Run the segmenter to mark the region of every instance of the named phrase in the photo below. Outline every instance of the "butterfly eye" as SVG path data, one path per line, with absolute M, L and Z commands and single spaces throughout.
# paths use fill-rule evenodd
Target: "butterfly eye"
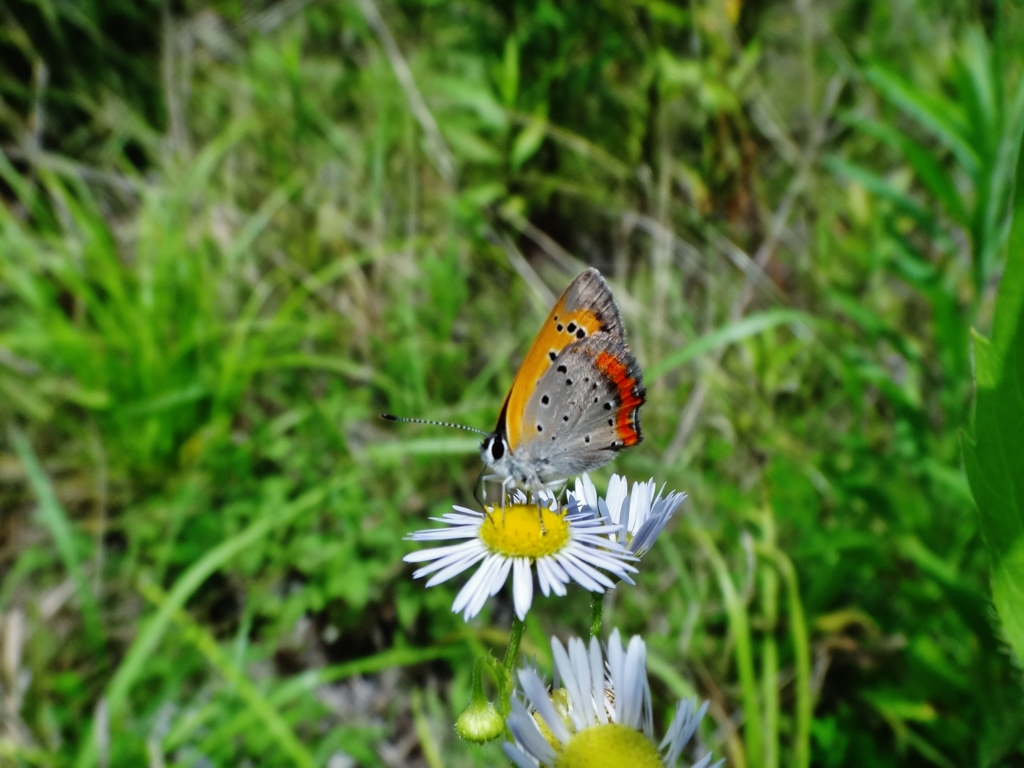
M 496 461 L 501 459 L 505 452 L 504 441 L 499 438 L 494 438 L 490 447 L 490 451 L 492 458 Z

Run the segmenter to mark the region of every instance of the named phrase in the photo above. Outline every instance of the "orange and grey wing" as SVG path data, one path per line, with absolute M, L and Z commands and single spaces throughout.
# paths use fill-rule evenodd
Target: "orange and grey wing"
M 498 419 L 497 431 L 504 434 L 511 450 L 515 451 L 522 438 L 523 412 L 540 379 L 551 369 L 553 362 L 566 347 L 601 331 L 622 340 L 623 329 L 619 311 L 607 283 L 596 269 L 590 268 L 577 276 L 554 305 L 517 372 Z
M 524 413 L 521 449 L 524 456 L 538 463 L 544 475 L 565 477 L 598 468 L 612 459 L 617 451 L 642 441 L 639 409 L 646 399 L 640 367 L 632 353 L 621 340 L 601 332 L 567 347 L 540 381 L 528 401 Z

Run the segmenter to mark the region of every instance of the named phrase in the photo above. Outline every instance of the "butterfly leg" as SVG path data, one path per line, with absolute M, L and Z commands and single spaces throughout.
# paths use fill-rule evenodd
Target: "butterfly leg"
M 534 502 L 536 505 L 538 516 L 538 520 L 540 531 L 542 537 L 546 535 L 546 530 L 543 519 L 543 513 L 542 498 L 537 490 L 533 490 L 533 496 Z
M 567 478 L 559 478 L 554 480 L 540 481 L 535 485 L 533 492 L 535 501 L 537 505 L 542 535 L 546 533 L 543 522 L 542 512 L 543 508 L 541 501 L 548 503 L 555 501 L 555 508 L 560 512 L 565 505 L 561 502 L 567 487 Z
M 558 505 L 559 510 L 562 507 L 561 500 L 567 489 L 568 478 L 560 478 L 544 482 L 543 485 L 544 490 L 551 494 Z M 557 488 L 557 494 L 555 491 Z
M 500 503 L 500 508 L 504 516 L 505 506 L 508 501 L 516 502 L 516 491 L 514 478 L 496 474 L 482 474 L 479 476 L 477 489 L 474 492 L 474 496 L 486 513 L 490 510 L 494 511 L 495 505 L 488 507 L 487 500 L 487 482 L 501 480 Z
M 481 508 L 486 512 L 486 499 L 487 495 L 486 490 L 486 483 L 487 477 L 482 471 L 479 476 L 473 492 L 474 498 Z

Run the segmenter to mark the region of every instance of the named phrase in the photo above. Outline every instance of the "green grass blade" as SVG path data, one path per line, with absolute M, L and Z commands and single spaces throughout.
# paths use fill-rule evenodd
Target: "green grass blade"
M 242 531 L 210 551 L 180 576 L 165 601 L 158 610 L 142 627 L 103 694 L 106 699 L 112 722 L 116 722 L 126 704 L 128 694 L 142 672 L 151 654 L 156 650 L 175 614 L 207 579 L 233 557 L 273 531 L 289 522 L 300 514 L 315 507 L 338 485 L 330 487 L 322 486 L 311 490 L 274 514 L 265 514 Z M 94 765 L 96 760 L 95 743 L 91 738 L 86 738 L 79 751 L 75 764 L 78 768 Z M 92 729 L 84 729 L 85 734 Z
M 82 612 L 87 637 L 94 650 L 101 650 L 105 644 L 99 605 L 85 578 L 76 549 L 75 536 L 72 524 L 56 496 L 51 483 L 38 461 L 27 439 L 16 426 L 11 428 L 10 436 L 16 453 L 22 463 L 39 505 L 39 515 L 43 525 L 50 533 L 70 578 L 74 584 Z
M 780 325 L 796 324 L 810 326 L 816 323 L 816 318 L 804 312 L 793 310 L 777 309 L 750 315 L 740 320 L 712 331 L 664 357 L 660 362 L 649 367 L 645 372 L 646 379 L 652 381 L 674 369 L 682 366 L 696 358 L 718 348 L 762 333 Z
M 831 156 L 824 159 L 823 164 L 828 170 L 858 183 L 870 192 L 893 203 L 899 210 L 912 218 L 941 246 L 948 249 L 953 249 L 955 245 L 938 221 L 936 216 L 911 197 L 897 188 L 884 178 L 873 172 L 856 164 L 848 162 L 836 156 Z
M 778 575 L 771 562 L 764 562 L 758 567 L 761 604 L 761 620 L 764 624 L 761 645 L 761 695 L 763 703 L 764 719 L 765 756 L 764 761 L 765 768 L 778 768 L 780 753 L 780 701 L 778 647 L 775 635 L 778 621 Z
M 1000 107 L 996 95 L 997 87 L 995 80 L 1002 75 L 993 71 L 991 52 L 988 42 L 979 29 L 975 28 L 969 31 L 957 59 L 955 70 L 959 102 L 965 110 L 965 116 L 973 132 L 975 150 L 983 157 L 991 157 L 994 153 L 1000 127 Z
M 792 561 L 780 549 L 772 548 L 768 553 L 773 560 L 785 583 L 788 603 L 790 632 L 792 640 L 795 665 L 794 687 L 795 695 L 795 722 L 792 740 L 793 755 L 792 768 L 809 768 L 811 760 L 810 747 L 814 703 L 811 688 L 811 654 L 809 637 L 797 573 Z
M 754 662 L 754 648 L 747 605 L 734 583 L 725 560 L 709 534 L 702 529 L 694 527 L 690 530 L 709 559 L 717 581 L 735 645 L 734 650 L 744 714 L 743 729 L 747 764 L 753 768 L 762 768 L 765 756 L 761 706 L 759 702 L 757 681 Z
M 976 228 L 980 242 L 976 243 L 979 277 L 980 284 L 984 285 L 993 267 L 998 253 L 1006 241 L 1011 219 L 1009 210 L 1013 197 L 1014 172 L 1017 167 L 1018 156 L 1024 136 L 1024 76 L 1022 76 L 1004 120 L 1004 129 L 986 182 L 986 188 L 979 191 L 979 209 L 976 214 Z
M 877 89 L 886 100 L 906 112 L 920 124 L 938 138 L 954 155 L 971 176 L 975 177 L 981 164 L 978 154 L 969 141 L 970 127 L 955 104 L 946 99 L 924 93 L 887 68 L 876 64 L 866 69 L 864 75 L 867 81 Z
M 348 662 L 302 673 L 285 682 L 267 696 L 268 705 L 279 710 L 312 693 L 317 687 L 333 683 L 357 675 L 371 675 L 390 669 L 407 667 L 441 659 L 456 660 L 464 658 L 466 652 L 459 642 L 451 645 L 439 645 L 423 648 L 394 648 Z M 204 738 L 201 748 L 212 751 L 250 728 L 255 714 L 248 710 L 239 713 L 223 723 Z M 183 735 L 172 733 L 168 738 L 172 745 L 185 739 Z
M 980 527 L 990 554 L 993 598 L 1007 638 L 1019 660 L 1024 660 L 1024 471 L 1024 442 L 1020 439 L 1024 431 L 1024 171 L 1021 154 L 1018 158 L 1016 201 L 1007 262 L 999 290 L 991 341 L 974 334 L 976 393 L 975 431 L 973 437 L 963 441 L 966 468 L 978 509 Z
M 961 226 L 968 226 L 968 213 L 954 180 L 942 165 L 931 150 L 895 128 L 874 120 L 860 119 L 850 119 L 850 125 L 876 138 L 901 152 L 914 169 L 920 180 L 927 188 L 943 205 L 950 216 Z
M 232 663 L 206 628 L 196 622 L 183 610 L 175 610 L 171 618 L 183 631 L 184 636 L 204 657 L 234 688 L 254 718 L 260 722 L 275 738 L 282 751 L 289 756 L 292 764 L 304 768 L 313 768 L 316 764 L 312 756 L 277 710 L 249 679 L 244 671 Z M 144 585 L 142 591 L 144 596 L 159 607 L 167 602 L 167 595 L 155 584 Z

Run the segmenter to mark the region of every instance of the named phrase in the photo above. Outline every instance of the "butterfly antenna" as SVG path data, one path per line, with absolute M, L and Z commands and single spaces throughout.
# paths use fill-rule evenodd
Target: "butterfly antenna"
M 425 424 L 460 429 L 476 433 L 487 437 L 490 433 L 465 425 L 455 423 L 432 420 L 417 418 L 401 417 L 385 413 L 381 413 L 380 417 L 385 420 L 396 422 Z

